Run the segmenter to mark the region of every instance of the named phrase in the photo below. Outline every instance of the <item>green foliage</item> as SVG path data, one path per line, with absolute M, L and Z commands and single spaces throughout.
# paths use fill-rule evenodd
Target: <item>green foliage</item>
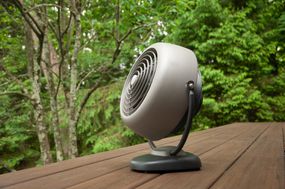
M 280 33 L 282 26 L 282 16 L 281 11 L 284 6 L 281 1 L 275 1 L 272 3 L 255 3 L 250 1 L 246 3 L 237 4 L 228 0 L 221 4 L 219 1 L 206 1 L 200 0 L 193 4 L 193 2 L 183 1 L 187 8 L 175 10 L 176 19 L 167 23 L 167 27 L 170 34 L 164 40 L 168 42 L 176 43 L 188 47 L 194 51 L 197 56 L 203 79 L 203 85 L 204 100 L 202 110 L 195 120 L 194 125 L 196 129 L 206 128 L 224 124 L 236 121 L 261 121 L 284 120 L 284 101 L 283 97 L 285 92 L 283 75 L 284 69 L 284 42 L 283 37 Z M 165 17 L 164 20 L 169 20 L 170 17 Z
M 25 114 L 22 112 L 28 112 L 31 108 L 30 104 L 21 99 L 17 96 L 12 97 L 4 97 L 0 98 L 1 103 L 0 110 L 0 139 L 0 147 L 1 157 L 0 170 L 4 165 L 10 168 L 15 168 L 17 169 L 23 166 L 35 166 L 35 161 L 40 157 L 38 144 L 37 139 L 35 133 L 36 133 L 35 128 L 31 126 L 30 118 L 30 114 Z
M 121 92 L 123 85 L 123 79 L 120 79 L 116 82 L 111 84 L 100 88 L 92 94 L 92 99 L 88 104 L 84 111 L 84 113 L 78 126 L 78 133 L 80 137 L 80 144 L 81 154 L 86 154 L 99 152 L 113 149 L 125 146 L 133 145 L 144 141 L 144 139 L 135 134 L 130 130 L 124 126 L 120 118 L 119 109 L 119 104 Z M 92 149 L 90 152 L 90 148 Z
M 5 167 L 12 169 L 19 169 L 23 167 L 35 166 L 35 161 L 40 157 L 36 133 L 35 129 L 31 123 L 31 115 L 30 111 L 32 107 L 21 95 L 12 93 L 9 95 L 0 95 L 0 170 L 0 174 L 7 171 Z M 29 82 L 25 73 L 27 72 L 26 67 L 26 55 L 24 49 L 25 48 L 24 41 L 23 26 L 18 24 L 21 20 L 16 13 L 12 18 L 0 5 L 0 28 L 1 26 L 0 35 L 0 61 L 10 72 L 23 80 L 23 85 L 28 89 Z M 20 86 L 10 80 L 4 72 L 0 71 L 0 93 L 19 91 Z M 13 7 L 9 7 L 9 11 L 13 11 Z
M 86 77 L 80 88 L 78 102 L 83 98 L 85 93 L 99 80 L 100 86 L 92 95 L 83 111 L 77 129 L 79 151 L 81 155 L 101 152 L 146 141 L 124 126 L 120 118 L 119 107 L 120 96 L 124 80 L 135 59 L 144 48 L 152 43 L 160 41 L 168 42 L 184 46 L 193 50 L 197 56 L 203 80 L 203 91 L 204 99 L 201 111 L 194 120 L 194 130 L 201 130 L 233 122 L 246 121 L 285 121 L 285 4 L 284 0 L 265 1 L 259 0 L 240 1 L 232 0 L 198 0 L 194 1 L 184 0 L 130 1 L 120 0 L 120 24 L 116 26 L 115 15 L 117 1 L 86 1 L 86 8 L 82 13 L 82 44 L 86 44 L 78 56 L 79 70 L 79 78 Z M 39 164 L 39 149 L 35 129 L 33 125 L 32 106 L 22 96 L 15 94 L 0 96 L 0 166 L 6 165 L 11 168 L 19 169 Z M 25 54 L 25 45 L 22 19 L 13 7 L 9 7 L 9 14 L 0 5 L 0 60 L 10 72 L 19 77 L 25 87 L 29 90 L 30 83 L 27 77 L 27 58 Z M 19 86 L 8 78 L 6 74 L 0 71 L 0 90 L 4 92 L 20 90 Z M 65 133 L 68 120 L 66 112 L 62 111 L 64 102 L 64 97 L 62 93 L 58 98 L 60 105 L 60 129 Z M 118 30 L 120 39 L 131 30 L 130 34 L 118 49 L 119 55 L 115 62 L 111 64 L 116 47 L 114 31 Z M 48 8 L 50 23 L 55 24 L 57 14 L 54 9 Z M 49 97 L 45 89 L 46 82 L 43 83 L 41 94 L 45 105 L 48 103 Z M 47 114 L 45 118 L 46 125 L 50 125 L 50 109 L 46 108 Z M 54 34 L 50 34 L 50 39 L 58 52 L 58 48 Z M 110 70 L 107 74 L 99 70 L 103 66 Z M 52 138 L 52 130 L 49 137 Z M 54 143 L 52 149 L 54 154 Z

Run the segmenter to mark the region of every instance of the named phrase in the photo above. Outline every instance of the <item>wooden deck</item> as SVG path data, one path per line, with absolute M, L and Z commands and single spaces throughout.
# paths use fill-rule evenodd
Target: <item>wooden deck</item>
M 90 188 L 101 188 L 105 189 L 114 188 L 149 188 L 153 189 L 160 188 L 166 189 L 191 188 L 204 189 L 208 188 L 217 189 L 236 189 L 285 189 L 284 161 L 285 133 L 285 123 L 236 123 L 224 126 L 197 132 L 191 133 L 184 150 L 190 151 L 200 156 L 202 163 L 202 170 L 193 172 L 184 172 L 161 174 L 153 174 L 132 172 L 128 166 L 130 161 L 133 157 L 149 152 L 148 144 L 143 144 L 102 153 L 87 156 L 52 164 L 47 166 L 34 168 L 2 175 L 0 175 L 0 188 L 4 188 L 39 189 L 44 188 L 48 189 L 65 188 L 75 189 Z M 179 141 L 179 136 L 175 136 L 157 142 L 162 145 L 174 145 Z

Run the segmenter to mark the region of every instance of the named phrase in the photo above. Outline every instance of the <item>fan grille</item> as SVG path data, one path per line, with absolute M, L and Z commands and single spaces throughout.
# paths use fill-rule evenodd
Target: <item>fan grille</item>
M 152 83 L 155 74 L 157 63 L 157 53 L 155 49 L 154 48 L 150 48 L 141 55 L 138 59 L 133 66 L 129 75 L 126 81 L 124 92 L 123 97 L 122 95 L 123 100 L 123 104 L 122 111 L 126 116 L 130 115 L 135 112 L 143 101 Z

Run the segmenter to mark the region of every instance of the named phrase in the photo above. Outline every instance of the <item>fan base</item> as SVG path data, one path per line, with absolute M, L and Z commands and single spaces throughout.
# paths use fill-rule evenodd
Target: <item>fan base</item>
M 131 169 L 135 171 L 144 172 L 170 172 L 187 171 L 200 170 L 201 166 L 201 161 L 199 157 L 191 153 L 182 151 L 182 152 L 175 156 L 163 156 L 151 154 L 147 154 L 133 158 L 131 162 Z

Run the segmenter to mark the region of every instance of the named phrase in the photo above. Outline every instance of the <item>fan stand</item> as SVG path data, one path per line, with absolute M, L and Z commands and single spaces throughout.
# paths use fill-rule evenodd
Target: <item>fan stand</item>
M 189 94 L 188 99 L 188 107 L 187 118 L 184 131 L 179 143 L 177 146 L 170 146 L 156 147 L 153 141 L 149 140 L 149 144 L 152 149 L 151 153 L 139 156 L 132 159 L 131 164 L 131 169 L 135 171 L 146 172 L 172 172 L 181 171 L 200 170 L 201 166 L 201 161 L 199 157 L 191 153 L 183 151 L 182 149 L 186 141 L 192 126 L 193 109 L 194 93 L 194 82 L 190 81 L 185 85 Z

